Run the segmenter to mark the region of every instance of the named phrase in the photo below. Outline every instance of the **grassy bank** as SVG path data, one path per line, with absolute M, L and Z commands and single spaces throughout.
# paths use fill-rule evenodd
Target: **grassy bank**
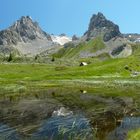
M 139 140 L 140 138 L 140 129 L 136 130 L 134 130 L 130 132 L 129 132 L 127 140 Z
M 135 52 L 135 55 L 133 55 L 127 58 L 115 59 L 108 59 L 104 60 L 104 61 L 99 58 L 90 58 L 76 59 L 76 60 L 72 58 L 68 60 L 69 59 L 57 59 L 53 62 L 47 63 L 49 64 L 41 63 L 11 63 L 4 63 L 0 64 L 0 93 L 23 92 L 21 93 L 26 92 L 32 88 L 44 88 L 61 86 L 62 87 L 74 87 L 79 88 L 84 87 L 84 90 L 90 89 L 94 87 L 94 86 L 101 89 L 101 90 L 105 91 L 105 89 L 109 89 L 111 87 L 116 88 L 114 89 L 121 88 L 127 91 L 128 87 L 132 91 L 138 88 L 139 88 L 140 79 L 140 75 L 133 75 L 133 73 L 138 72 L 140 71 L 139 58 L 139 53 Z M 81 61 L 89 62 L 87 66 L 80 67 L 79 65 Z

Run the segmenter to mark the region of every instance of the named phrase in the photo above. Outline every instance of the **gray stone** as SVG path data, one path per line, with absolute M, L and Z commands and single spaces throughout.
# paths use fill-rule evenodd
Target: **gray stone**
M 93 15 L 91 19 L 90 18 L 90 22 L 88 30 L 84 35 L 85 36 L 87 36 L 87 40 L 91 40 L 89 39 L 94 38 L 98 36 L 104 37 L 103 38 L 103 39 L 105 42 L 108 41 L 113 38 L 119 36 L 121 36 L 121 34 L 119 30 L 119 26 L 115 24 L 111 21 L 106 19 L 106 18 L 103 14 L 99 12 L 97 15 Z

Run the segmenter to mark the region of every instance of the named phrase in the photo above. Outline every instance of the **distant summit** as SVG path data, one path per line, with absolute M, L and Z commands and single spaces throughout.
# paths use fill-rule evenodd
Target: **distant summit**
M 122 34 L 121 33 L 119 29 L 119 26 L 115 24 L 111 21 L 107 19 L 106 18 L 103 14 L 99 12 L 98 14 L 95 14 L 91 17 L 88 29 L 86 33 L 80 38 L 76 37 L 75 34 L 72 38 L 72 41 L 69 43 L 65 44 L 65 47 L 60 50 L 56 55 L 57 56 L 61 57 L 60 58 L 64 57 L 71 58 L 79 58 L 98 57 L 103 57 L 105 56 L 113 58 L 122 58 L 130 56 L 132 53 L 132 48 L 130 44 L 130 41 Z M 139 41 L 138 39 L 137 43 Z
M 0 45 L 9 45 L 13 44 L 15 45 L 19 42 L 24 42 L 24 43 L 32 40 L 39 39 L 44 39 L 51 40 L 51 39 L 50 35 L 49 35 L 43 31 L 42 31 L 37 22 L 33 22 L 31 18 L 28 16 L 22 16 L 20 20 L 18 20 L 13 24 L 15 25 L 13 25 L 6 30 L 1 31 L 0 34 Z
M 15 51 L 22 55 L 33 56 L 49 49 L 54 49 L 55 51 L 56 46 L 58 46 L 59 45 L 54 42 L 53 43 L 51 36 L 47 33 L 42 30 L 37 22 L 34 22 L 30 16 L 23 16 L 18 20 L 11 26 L 5 30 L 0 31 L 0 54 L 8 54 Z
M 73 54 L 77 57 L 93 57 L 106 53 L 112 57 L 126 57 L 132 54 L 132 49 L 129 44 L 130 38 L 131 40 L 136 36 L 134 35 L 122 35 L 119 29 L 119 26 L 115 24 L 111 21 L 107 19 L 106 18 L 103 14 L 99 12 L 98 14 L 95 14 L 91 17 L 88 29 L 86 33 L 81 37 L 77 37 L 75 34 L 73 37 L 69 37 L 64 34 L 64 33 L 60 35 L 51 35 L 47 33 L 42 30 L 37 22 L 32 20 L 33 19 L 29 16 L 23 16 L 18 20 L 11 26 L 5 30 L 0 31 L 0 56 L 9 56 L 11 53 L 22 56 L 28 56 L 30 57 L 38 55 L 49 56 L 54 53 L 56 53 L 59 49 L 64 48 L 62 49 L 61 53 L 63 57 L 63 52 L 67 53 L 63 50 L 68 49 L 68 52 L 70 58 Z M 133 42 L 139 42 L 140 39 L 139 39 L 137 35 Z
M 103 14 L 99 12 L 97 15 L 95 14 L 91 17 L 88 29 L 86 33 L 83 35 L 87 37 L 87 39 L 95 38 L 95 37 L 99 36 L 103 37 L 103 39 L 105 42 L 108 41 L 114 37 L 119 36 L 121 36 L 121 34 L 119 30 L 119 26 L 115 24 L 111 21 L 106 19 L 106 18 Z

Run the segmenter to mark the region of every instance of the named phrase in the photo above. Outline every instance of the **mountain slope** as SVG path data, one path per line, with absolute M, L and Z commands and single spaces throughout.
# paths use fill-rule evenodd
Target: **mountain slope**
M 52 47 L 58 46 L 57 44 L 52 41 L 51 36 L 43 31 L 39 26 L 37 22 L 33 22 L 31 18 L 28 16 L 24 16 L 20 18 L 22 19 L 16 21 L 12 26 L 5 30 L 1 31 L 0 32 L 0 49 L 2 49 L 4 50 L 0 52 L 3 52 L 8 53 L 7 48 L 9 49 L 9 52 L 14 49 L 19 51 L 20 54 L 32 56 L 40 53 Z
M 132 53 L 132 49 L 130 43 L 130 41 L 126 38 L 124 38 L 119 30 L 119 26 L 115 24 L 111 21 L 105 18 L 105 16 L 101 13 L 96 14 L 98 15 L 93 15 L 91 18 L 89 25 L 88 31 L 79 39 L 78 40 L 74 40 L 71 42 L 66 44 L 65 47 L 58 51 L 59 52 L 55 54 L 56 57 L 65 58 L 80 58 L 95 57 L 106 54 L 110 55 L 110 57 L 115 58 L 127 57 L 131 55 Z
M 29 16 L 25 17 L 23 17 L 25 16 L 21 17 L 21 19 L 15 22 L 14 25 L 13 25 L 6 30 L 1 31 L 0 34 L 0 45 L 9 45 L 13 44 L 15 45 L 19 42 L 24 42 L 24 43 L 28 42 L 32 40 L 39 39 L 45 39 L 49 41 L 51 41 L 51 39 L 50 35 L 49 35 L 42 31 L 37 22 L 33 22 L 31 18 Z
M 62 58 L 60 57 L 67 58 L 71 58 L 88 57 L 92 55 L 92 53 L 94 53 L 100 50 L 105 48 L 106 47 L 104 43 L 101 38 L 96 38 L 96 39 L 88 41 L 89 42 L 82 42 L 77 45 L 78 46 L 74 46 L 74 44 L 70 43 L 66 44 L 64 48 L 60 49 L 56 54 L 53 55 L 56 57 Z

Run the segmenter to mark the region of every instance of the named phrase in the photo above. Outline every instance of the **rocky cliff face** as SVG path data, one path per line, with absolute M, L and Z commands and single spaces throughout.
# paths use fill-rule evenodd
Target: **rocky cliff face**
M 108 41 L 113 38 L 119 36 L 117 37 L 121 36 L 121 34 L 119 30 L 119 26 L 115 24 L 109 20 L 107 20 L 105 16 L 101 13 L 96 14 L 98 15 L 93 15 L 91 19 L 90 18 L 90 22 L 89 27 L 87 31 L 84 35 L 88 40 L 92 38 L 94 38 L 98 36 L 102 36 L 104 41 L 106 41 L 104 42 Z
M 33 21 L 30 16 L 23 16 L 12 25 L 12 26 L 5 30 L 1 31 L 0 32 L 0 52 L 4 52 L 6 53 L 10 52 L 10 51 L 15 49 L 19 51 L 19 53 L 25 55 L 23 54 L 30 55 L 35 55 L 41 53 L 42 51 L 46 51 L 46 50 L 56 46 L 57 44 L 53 42 L 50 35 L 45 32 L 39 27 L 38 23 Z
M 38 24 L 37 22 L 33 22 L 31 18 L 28 16 L 24 16 L 22 17 L 21 18 L 21 19 L 15 22 L 14 25 L 13 25 L 6 30 L 1 31 L 0 34 L 0 45 L 9 45 L 13 44 L 15 45 L 19 42 L 24 42 L 24 43 L 37 39 L 45 39 L 49 41 L 51 41 L 51 39 L 50 35 L 41 30 L 41 29 Z
M 79 47 L 79 45 L 84 44 L 84 46 L 87 46 L 83 43 L 89 44 L 87 43 L 90 42 L 89 49 L 88 51 L 88 47 L 85 47 L 84 52 L 83 49 L 78 52 L 77 56 L 84 58 L 89 57 L 95 57 L 107 54 L 113 58 L 122 58 L 130 56 L 132 53 L 132 48 L 130 44 L 130 41 L 122 34 L 121 33 L 119 29 L 119 26 L 115 24 L 111 21 L 107 19 L 106 18 L 103 14 L 99 12 L 96 16 L 95 13 L 90 20 L 89 26 L 88 29 L 82 37 L 78 39 L 78 38 L 74 36 L 72 39 L 72 43 L 71 41 L 70 43 L 65 45 L 65 48 L 70 47 Z M 89 50 L 93 47 L 94 46 L 93 50 Z

